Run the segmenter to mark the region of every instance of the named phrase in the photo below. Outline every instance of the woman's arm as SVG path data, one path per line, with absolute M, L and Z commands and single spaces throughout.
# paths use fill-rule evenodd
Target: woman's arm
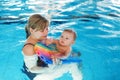
M 38 56 L 37 58 L 37 55 L 35 53 L 33 48 L 35 47 L 32 45 L 27 45 L 25 46 L 24 47 L 22 51 L 23 51 L 24 61 L 26 66 L 29 70 L 33 69 L 31 68 L 37 65 Z
M 29 72 L 30 71 L 32 73 L 43 73 L 49 70 L 49 68 L 47 67 L 41 67 L 37 66 L 38 57 L 36 53 L 35 54 L 33 47 L 35 47 L 31 45 L 27 45 L 23 48 L 23 52 L 24 60 L 25 64 Z

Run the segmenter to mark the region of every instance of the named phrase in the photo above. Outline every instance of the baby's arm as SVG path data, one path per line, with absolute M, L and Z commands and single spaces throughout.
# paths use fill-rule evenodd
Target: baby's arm
M 70 49 L 69 47 L 61 57 L 60 59 L 64 59 L 68 58 L 71 52 L 71 46 Z
M 58 59 L 64 59 L 68 58 L 71 52 L 71 48 L 67 49 L 64 53 L 56 52 L 58 51 L 53 51 L 53 56 Z
M 58 40 L 50 38 L 51 39 L 46 39 L 45 43 L 46 43 L 47 46 L 51 44 L 56 44 Z
M 60 59 L 65 59 L 69 57 L 71 50 L 71 48 L 69 49 L 64 53 L 60 53 L 60 52 L 53 51 L 53 54 L 51 58 L 52 58 L 54 64 L 58 64 L 61 63 Z

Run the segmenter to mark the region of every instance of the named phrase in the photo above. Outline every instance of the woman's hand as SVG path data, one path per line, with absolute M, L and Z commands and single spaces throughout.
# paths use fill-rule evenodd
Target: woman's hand
M 53 64 L 57 65 L 61 64 L 61 63 L 60 59 L 56 58 L 51 59 L 53 60 Z
M 52 55 L 51 56 L 53 63 L 53 64 L 57 65 L 61 63 L 60 59 L 54 54 Z

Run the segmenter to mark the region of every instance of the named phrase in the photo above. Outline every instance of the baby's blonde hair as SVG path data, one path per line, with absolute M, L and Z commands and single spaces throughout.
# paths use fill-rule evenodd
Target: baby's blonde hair
M 36 31 L 40 30 L 43 31 L 47 26 L 48 28 L 48 24 L 49 24 L 48 20 L 39 14 L 35 14 L 31 16 L 30 17 L 25 28 L 27 34 L 27 38 L 31 33 L 30 32 L 30 28 L 35 29 L 36 29 Z

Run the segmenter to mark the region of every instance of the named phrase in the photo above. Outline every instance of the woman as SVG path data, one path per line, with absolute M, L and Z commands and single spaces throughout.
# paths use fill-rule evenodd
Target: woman
M 46 44 L 47 37 L 48 31 L 48 27 L 49 23 L 47 19 L 46 19 L 40 15 L 39 14 L 35 14 L 31 16 L 30 17 L 29 19 L 26 27 L 27 39 L 24 45 L 22 52 L 23 52 L 25 66 L 24 64 L 25 68 L 26 67 L 24 71 L 25 73 L 29 74 L 28 76 L 33 80 L 34 77 L 34 80 L 54 80 L 54 79 L 59 77 L 63 75 L 62 74 L 69 71 L 72 75 L 72 77 L 75 79 L 73 80 L 78 80 L 79 77 L 79 80 L 80 80 L 81 76 L 81 75 L 76 64 L 72 64 L 56 65 L 58 66 L 54 65 L 49 65 L 49 68 L 48 65 L 43 62 L 36 54 L 34 50 L 34 46 L 37 42 L 41 42 Z M 41 74 L 36 76 L 36 73 L 41 73 Z

